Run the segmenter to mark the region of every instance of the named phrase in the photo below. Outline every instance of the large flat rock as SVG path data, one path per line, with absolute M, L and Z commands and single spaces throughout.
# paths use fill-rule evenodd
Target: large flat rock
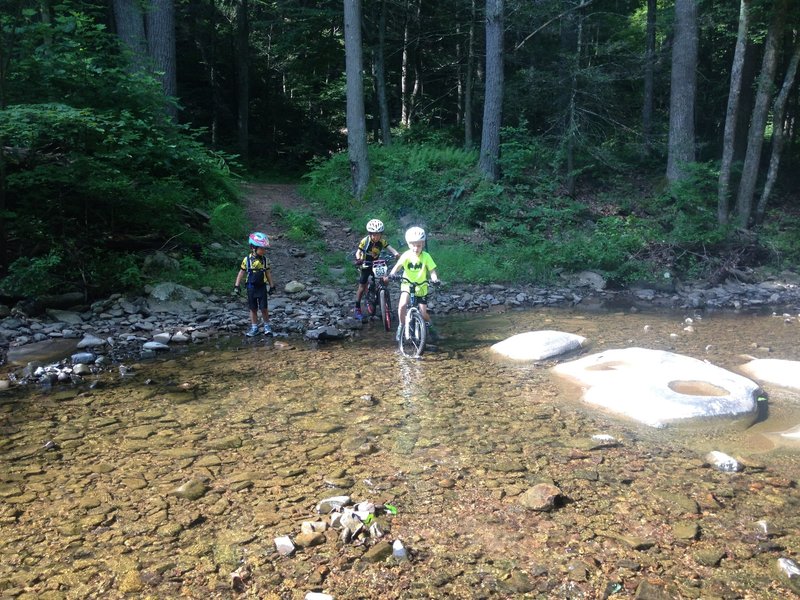
M 800 389 L 800 361 L 795 361 L 779 359 L 754 359 L 749 362 L 740 366 L 740 370 L 757 381 L 774 384 L 778 386 L 789 388 Z
M 757 415 L 757 397 L 760 387 L 749 379 L 716 366 L 693 358 L 663 351 L 638 348 L 608 350 L 558 365 L 552 369 L 554 373 L 584 387 L 583 400 L 654 427 L 661 427 L 668 423 L 702 418 L 721 417 L 736 417 L 754 421 Z
M 579 349 L 586 342 L 586 338 L 575 334 L 557 331 L 542 330 L 522 333 L 510 337 L 491 346 L 492 351 L 503 356 L 514 360 L 525 361 L 541 360 Z

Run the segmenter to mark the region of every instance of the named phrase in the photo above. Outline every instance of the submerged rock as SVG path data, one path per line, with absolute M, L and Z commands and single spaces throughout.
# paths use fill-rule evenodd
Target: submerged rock
M 800 389 L 800 361 L 785 360 L 779 359 L 755 359 L 739 367 L 743 372 L 756 380 L 794 389 Z

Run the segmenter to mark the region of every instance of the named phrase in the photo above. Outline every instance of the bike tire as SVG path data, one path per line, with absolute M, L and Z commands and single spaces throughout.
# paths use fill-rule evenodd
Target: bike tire
M 402 354 L 407 357 L 412 358 L 417 358 L 424 353 L 426 333 L 425 322 L 418 310 L 414 309 L 410 309 L 410 313 L 406 319 L 406 323 L 399 342 L 399 347 Z
M 389 333 L 392 329 L 392 314 L 391 299 L 389 291 L 386 289 L 381 289 L 379 294 L 382 319 L 385 329 Z
M 376 313 L 377 301 L 374 280 L 371 280 L 369 286 L 367 290 L 367 298 L 366 305 L 367 311 L 370 317 L 374 317 Z

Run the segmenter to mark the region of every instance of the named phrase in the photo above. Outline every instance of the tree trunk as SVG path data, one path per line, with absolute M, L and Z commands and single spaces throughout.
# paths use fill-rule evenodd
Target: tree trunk
M 223 103 L 221 96 L 216 63 L 216 51 L 217 45 L 216 34 L 217 28 L 216 24 L 217 14 L 213 4 L 213 0 L 207 0 L 197 4 L 197 9 L 193 13 L 195 17 L 193 24 L 194 43 L 200 55 L 201 63 L 206 75 L 210 92 L 210 115 L 211 123 L 210 127 L 211 147 L 218 148 L 219 124 L 219 116 Z M 205 24 L 206 18 L 209 22 L 206 28 Z
M 772 93 L 773 82 L 777 65 L 778 46 L 784 27 L 786 0 L 778 0 L 767 32 L 757 93 L 748 135 L 748 141 L 736 205 L 736 222 L 739 227 L 745 229 L 749 227 L 753 206 L 753 198 L 757 181 L 764 135 Z
M 250 90 L 249 77 L 250 62 L 249 57 L 249 11 L 248 0 L 238 0 L 236 7 L 236 31 L 237 103 L 237 137 L 239 153 L 242 161 L 245 165 L 249 163 L 249 94 Z
M 385 0 L 381 0 L 379 8 L 378 40 L 376 49 L 374 54 L 375 68 L 375 78 L 377 101 L 380 121 L 381 139 L 384 146 L 391 146 L 391 141 L 390 120 L 386 89 L 385 60 L 386 5 Z
M 675 28 L 672 53 L 668 158 L 666 177 L 669 183 L 673 184 L 682 180 L 687 176 L 687 166 L 695 161 L 695 137 L 694 118 L 696 95 L 696 69 L 698 53 L 698 37 L 697 8 L 695 0 L 675 0 Z
M 145 35 L 144 18 L 139 0 L 113 0 L 114 17 L 117 34 L 123 43 L 131 53 L 130 70 L 135 71 L 140 71 L 145 69 L 147 62 L 147 40 Z
M 784 123 L 787 102 L 794 84 L 797 68 L 800 61 L 800 43 L 797 43 L 787 69 L 781 89 L 775 101 L 773 109 L 773 123 L 772 150 L 767 177 L 756 211 L 756 223 L 762 222 L 766 206 L 777 178 L 785 137 L 786 124 Z
M 657 6 L 657 0 L 647 0 L 646 49 L 645 53 L 643 103 L 642 112 L 642 145 L 644 155 L 649 155 L 652 143 L 652 122 L 654 107 L 654 82 L 655 60 L 656 30 Z
M 361 21 L 361 0 L 344 0 L 344 9 L 347 102 L 346 111 L 348 149 L 352 179 L 353 194 L 359 200 L 364 197 L 369 178 L 369 163 L 368 159 L 364 102 Z
M 484 177 L 492 181 L 496 180 L 499 175 L 499 161 L 500 130 L 502 115 L 504 73 L 503 68 L 503 22 L 504 0 L 486 0 L 486 60 L 485 97 L 479 168 Z
M 409 80 L 409 61 L 410 29 L 411 23 L 409 7 L 409 0 L 405 1 L 405 18 L 403 32 L 403 45 L 401 61 L 401 123 L 405 128 L 409 127 L 410 123 L 409 92 L 408 94 Z
M 156 73 L 156 77 L 160 80 L 164 93 L 168 100 L 166 112 L 173 120 L 177 120 L 177 107 L 172 100 L 177 94 L 177 88 L 175 26 L 175 17 L 173 0 L 151 0 L 150 8 L 146 13 L 146 27 L 149 55 Z
M 749 14 L 749 0 L 741 0 L 737 38 L 733 60 L 723 139 L 723 150 L 719 176 L 718 189 L 717 220 L 719 224 L 723 225 L 727 223 L 729 214 L 729 195 L 731 171 L 735 147 L 735 135 L 739 104 L 742 86 L 742 72 L 745 59 Z
M 583 17 L 580 11 L 575 14 L 575 18 L 568 21 L 571 28 L 573 19 L 575 23 L 574 46 L 571 50 L 574 58 L 569 62 L 570 74 L 570 93 L 568 105 L 567 125 L 565 133 L 567 168 L 566 186 L 569 195 L 574 195 L 576 183 L 575 170 L 575 149 L 579 133 L 579 129 L 577 117 L 577 103 L 576 98 L 578 91 L 577 75 L 580 67 L 583 37 Z
M 473 128 L 473 74 L 475 58 L 474 47 L 476 12 L 476 0 L 471 0 L 471 6 L 470 19 L 468 31 L 466 70 L 464 88 L 464 148 L 469 151 L 474 147 Z

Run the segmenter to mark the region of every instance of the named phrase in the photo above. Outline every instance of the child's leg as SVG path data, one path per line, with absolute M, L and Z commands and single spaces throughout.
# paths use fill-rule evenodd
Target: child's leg
M 405 318 L 407 310 L 409 299 L 409 292 L 403 291 L 400 296 L 398 305 L 398 309 L 399 323 L 401 327 L 405 322 Z
M 427 323 L 430 323 L 430 318 L 429 314 L 427 310 L 427 305 L 424 303 L 420 303 L 419 302 L 418 307 L 423 318 Z
M 256 325 L 257 325 L 258 321 L 258 315 L 257 310 L 253 309 L 250 309 L 250 318 L 251 324 Z
M 366 284 L 359 283 L 359 285 L 357 291 L 355 303 L 356 306 L 360 306 L 361 300 L 362 297 L 366 289 Z

